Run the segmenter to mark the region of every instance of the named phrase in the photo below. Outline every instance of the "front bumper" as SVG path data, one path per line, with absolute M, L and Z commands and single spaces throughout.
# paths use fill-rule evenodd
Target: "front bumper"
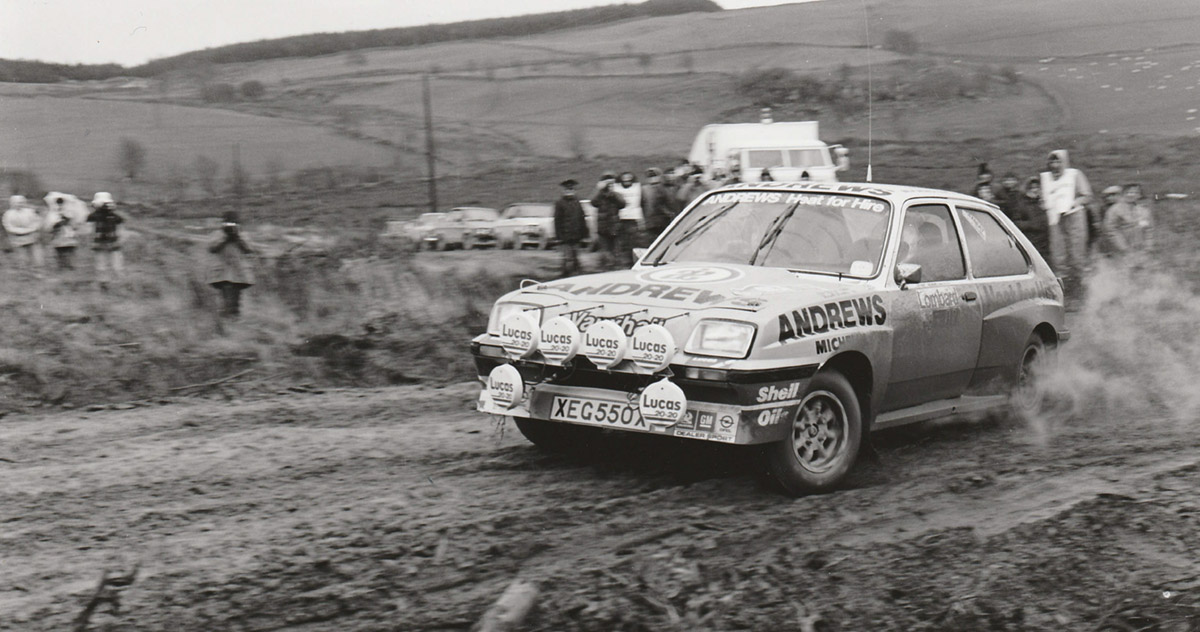
M 732 371 L 708 372 L 712 379 L 687 378 L 687 367 L 673 365 L 664 373 L 684 391 L 687 400 L 686 413 L 681 421 L 667 426 L 646 423 L 638 410 L 638 397 L 642 389 L 664 376 L 599 370 L 584 357 L 576 357 L 565 367 L 551 367 L 535 362 L 508 362 L 499 348 L 475 343 L 472 347 L 479 376 L 484 385 L 477 401 L 477 410 L 485 413 L 601 427 L 618 431 L 637 432 L 731 444 L 760 444 L 781 440 L 788 435 L 811 376 L 816 373 L 816 364 L 763 371 Z M 493 401 L 485 386 L 492 368 L 507 363 L 517 367 L 525 384 L 525 397 L 511 409 Z

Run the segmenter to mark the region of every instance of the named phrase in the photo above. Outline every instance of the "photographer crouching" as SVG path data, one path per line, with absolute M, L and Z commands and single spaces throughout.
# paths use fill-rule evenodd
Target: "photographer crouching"
M 210 272 L 210 284 L 219 291 L 222 299 L 222 316 L 236 318 L 240 313 L 240 292 L 254 284 L 253 270 L 251 266 L 250 257 L 255 251 L 241 230 L 236 212 L 228 211 L 223 214 L 222 230 L 213 239 L 208 249 L 216 258 Z

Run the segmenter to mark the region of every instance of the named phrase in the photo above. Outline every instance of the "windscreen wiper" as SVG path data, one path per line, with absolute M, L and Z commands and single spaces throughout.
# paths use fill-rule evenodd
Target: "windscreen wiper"
M 756 248 L 749 262 L 750 265 L 755 265 L 759 255 L 766 248 L 766 253 L 764 253 L 764 258 L 768 256 L 784 226 L 798 208 L 800 202 L 795 202 L 788 207 L 783 213 L 776 218 Z
M 721 217 L 740 203 L 736 201 L 726 206 L 721 208 L 692 227 L 661 252 L 655 261 L 655 265 L 661 263 L 663 257 L 669 249 L 676 247 L 693 238 L 703 232 Z

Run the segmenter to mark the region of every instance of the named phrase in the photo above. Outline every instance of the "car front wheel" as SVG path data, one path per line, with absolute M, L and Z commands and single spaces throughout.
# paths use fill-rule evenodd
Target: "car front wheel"
M 792 425 L 792 431 L 785 440 L 768 445 L 765 449 L 767 472 L 788 494 L 795 496 L 829 491 L 841 482 L 855 462 L 862 441 L 862 418 L 861 409 L 853 388 L 843 375 L 835 371 L 823 371 L 813 377 Z

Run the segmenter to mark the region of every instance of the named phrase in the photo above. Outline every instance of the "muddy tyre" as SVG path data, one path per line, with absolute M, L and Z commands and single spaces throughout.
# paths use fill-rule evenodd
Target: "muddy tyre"
M 851 385 L 843 375 L 835 371 L 823 371 L 813 377 L 806 392 L 797 415 L 792 422 L 792 431 L 787 439 L 764 447 L 767 475 L 788 494 L 795 496 L 829 491 L 838 485 L 854 465 L 862 440 L 862 414 L 858 399 Z
M 1045 410 L 1046 398 L 1046 388 L 1041 373 L 1052 361 L 1052 350 L 1047 347 L 1039 334 L 1032 333 L 1022 353 L 1015 380 L 1009 398 L 1009 414 L 1017 420 L 1026 421 L 1036 417 Z

